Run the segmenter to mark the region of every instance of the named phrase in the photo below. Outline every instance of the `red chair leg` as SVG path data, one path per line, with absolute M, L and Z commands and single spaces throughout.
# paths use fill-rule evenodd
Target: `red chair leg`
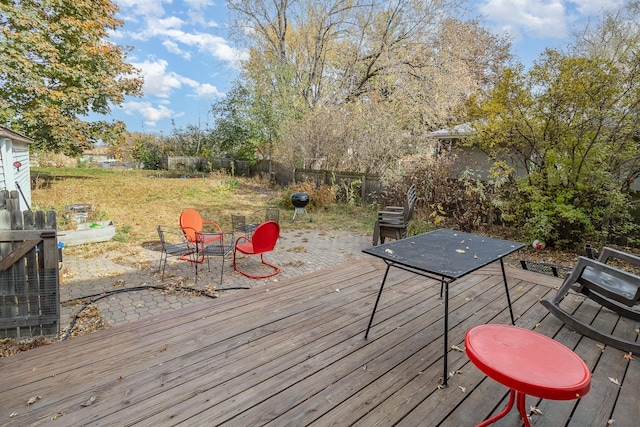
M 275 275 L 281 272 L 280 268 L 276 266 L 265 261 L 262 254 L 260 254 L 261 259 L 261 263 L 269 267 L 273 270 L 271 273 L 263 275 L 252 275 L 248 273 L 244 272 L 237 267 L 236 260 L 236 253 L 234 249 L 234 255 L 233 266 L 234 270 L 243 275 L 247 277 L 256 279 L 267 278 Z

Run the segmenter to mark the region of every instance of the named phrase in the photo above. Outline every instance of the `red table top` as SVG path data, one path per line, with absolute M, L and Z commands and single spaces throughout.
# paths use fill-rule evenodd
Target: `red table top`
M 483 373 L 511 389 L 536 397 L 557 400 L 568 400 L 582 397 L 590 390 L 590 371 L 582 359 L 566 346 L 548 337 L 533 331 L 509 325 L 495 324 L 475 326 L 467 332 L 465 339 L 466 352 L 469 358 Z

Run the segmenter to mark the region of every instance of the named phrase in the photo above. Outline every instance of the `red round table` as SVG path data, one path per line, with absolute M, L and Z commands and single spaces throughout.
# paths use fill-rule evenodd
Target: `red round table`
M 474 327 L 468 331 L 465 337 L 465 349 L 470 361 L 489 377 L 511 389 L 508 405 L 499 413 L 481 423 L 477 427 L 486 426 L 505 416 L 511 410 L 517 395 L 517 408 L 523 419 L 525 426 L 530 427 L 525 409 L 525 395 L 554 400 L 568 400 L 580 398 L 589 391 L 591 376 L 590 371 L 582 359 L 566 346 L 548 337 L 533 331 L 509 325 L 495 324 L 488 324 Z

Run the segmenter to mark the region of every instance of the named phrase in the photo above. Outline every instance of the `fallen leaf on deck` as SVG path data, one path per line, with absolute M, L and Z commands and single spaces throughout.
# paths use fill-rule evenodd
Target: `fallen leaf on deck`
M 453 350 L 461 352 L 464 352 L 464 350 L 460 347 L 456 345 L 452 345 L 451 348 Z
M 456 252 L 462 254 L 466 253 L 465 252 L 465 250 L 461 249 L 457 249 Z
M 86 402 L 82 403 L 82 405 L 80 406 L 86 407 L 91 405 L 95 402 L 96 398 L 96 396 L 91 396 Z
M 35 403 L 36 402 L 41 399 L 41 396 L 33 396 L 27 400 L 27 405 L 31 405 Z
M 609 377 L 609 380 L 615 384 L 619 386 L 620 386 L 619 380 L 611 377 Z
M 462 386 L 458 386 L 459 389 L 464 393 L 466 393 L 466 388 Z
M 614 424 L 615 422 L 615 420 L 611 419 L 607 421 L 607 426 L 610 426 Z
M 596 346 L 602 351 L 600 352 L 604 352 L 605 350 L 605 345 L 601 344 L 596 344 Z
M 394 252 L 393 250 L 389 249 L 385 249 L 385 252 L 391 254 L 395 253 Z
M 12 413 L 11 413 L 9 417 L 11 418 L 16 416 L 19 414 L 15 412 L 14 412 Z
M 532 414 L 543 415 L 543 413 L 539 408 L 532 406 L 530 406 L 530 408 L 529 413 Z
M 622 357 L 626 360 L 633 360 L 633 356 L 631 352 L 627 353 Z
M 57 414 L 53 415 L 50 419 L 51 421 L 55 420 L 64 415 L 63 413 L 59 412 Z

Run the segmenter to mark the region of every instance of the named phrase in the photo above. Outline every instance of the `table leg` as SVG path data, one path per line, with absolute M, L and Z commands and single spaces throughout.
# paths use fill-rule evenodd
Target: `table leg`
M 514 404 L 516 394 L 515 390 L 511 389 L 510 394 L 509 400 L 507 406 L 499 413 L 493 416 L 479 424 L 475 427 L 485 427 L 491 424 L 507 415 L 513 406 Z
M 374 315 L 382 293 L 384 285 L 386 281 L 389 270 L 391 266 L 391 264 L 387 264 L 386 270 L 378 293 L 376 301 L 374 305 L 373 309 L 364 338 L 366 339 L 368 338 L 368 334 L 373 321 Z
M 448 299 L 449 295 L 449 284 L 443 278 L 441 282 L 441 290 L 444 286 L 444 347 L 444 353 L 443 357 L 444 365 L 443 387 L 448 387 L 448 321 L 449 303 Z
M 508 303 L 512 325 L 515 325 L 515 322 L 511 303 L 509 290 L 507 282 L 506 274 L 503 260 L 504 259 L 500 258 L 501 269 L 502 269 L 503 280 L 505 287 L 506 294 Z
M 530 427 L 529 419 L 528 419 L 525 407 L 525 400 L 526 396 L 524 393 L 518 392 L 517 393 L 517 408 L 523 420 L 525 427 Z

